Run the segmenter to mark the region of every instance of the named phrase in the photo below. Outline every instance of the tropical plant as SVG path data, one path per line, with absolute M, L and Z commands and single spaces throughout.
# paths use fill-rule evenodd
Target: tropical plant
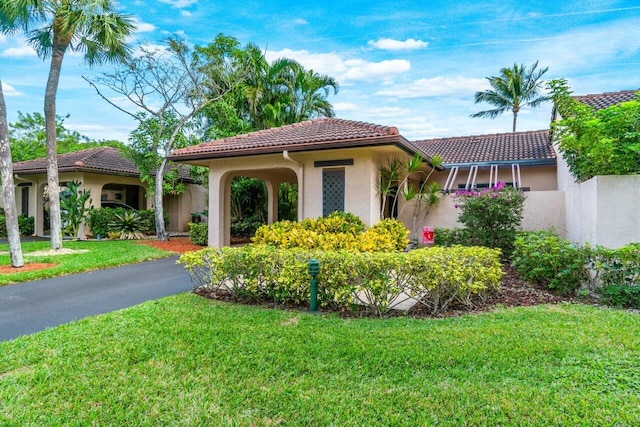
M 537 70 L 538 60 L 529 69 L 524 64 L 518 65 L 514 63 L 513 68 L 502 68 L 499 76 L 486 77 L 492 89 L 475 92 L 475 103 L 485 102 L 496 107 L 495 109 L 479 112 L 471 115 L 471 117 L 494 118 L 509 110 L 513 112 L 513 126 L 512 131 L 516 133 L 516 125 L 517 117 L 521 109 L 526 106 L 537 107 L 542 103 L 550 100 L 550 96 L 541 93 L 544 87 L 544 82 L 540 79 L 547 72 L 548 67 Z
M 129 50 L 126 41 L 135 28 L 130 17 L 114 12 L 115 6 L 112 0 L 3 0 L 0 4 L 0 29 L 4 33 L 13 32 L 19 28 L 25 32 L 29 43 L 41 58 L 51 58 L 49 73 L 44 98 L 44 108 L 46 127 L 47 157 L 47 195 L 50 201 L 51 247 L 59 250 L 62 246 L 62 234 L 57 161 L 56 114 L 56 96 L 64 55 L 68 52 L 84 52 L 86 61 L 90 66 L 105 61 L 120 61 L 128 56 Z
M 502 249 L 503 257 L 508 258 L 512 252 L 517 230 L 521 227 L 523 209 L 525 197 L 520 190 L 512 187 L 506 187 L 500 181 L 495 187 L 478 192 L 474 191 L 456 191 L 456 207 L 461 209 L 458 221 L 465 225 L 470 244 Z
M 60 192 L 60 202 L 63 231 L 64 235 L 74 238 L 79 238 L 78 234 L 80 226 L 87 216 L 90 210 L 93 209 L 92 202 L 90 195 L 90 189 L 80 190 L 81 182 L 77 181 L 71 181 L 66 184 L 66 189 Z
M 552 93 L 552 97 L 561 119 L 552 123 L 553 135 L 572 175 L 579 181 L 585 181 L 597 175 L 623 175 L 640 173 L 640 91 L 636 99 L 596 110 L 571 97 L 571 91 L 565 79 L 552 80 L 548 85 Z
M 24 263 L 21 244 L 17 210 L 15 198 L 15 189 L 13 177 L 13 170 L 9 137 L 9 132 L 7 124 L 7 112 L 1 80 L 0 81 L 0 175 L 2 182 L 2 200 L 4 208 L 4 218 L 10 250 L 11 267 L 17 268 L 22 267 Z
M 109 224 L 109 236 L 112 233 L 121 239 L 139 239 L 145 236 L 144 223 L 139 213 L 134 211 L 127 211 L 114 214 L 114 218 Z

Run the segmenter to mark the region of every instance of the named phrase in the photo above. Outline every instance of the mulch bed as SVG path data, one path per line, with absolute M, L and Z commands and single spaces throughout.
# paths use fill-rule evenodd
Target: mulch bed
M 163 250 L 180 253 L 184 253 L 190 251 L 195 251 L 200 250 L 204 248 L 203 246 L 196 245 L 192 243 L 188 237 L 171 237 L 168 241 L 152 240 L 144 240 L 137 243 L 154 247 Z
M 474 301 L 474 307 L 450 306 L 447 310 L 433 313 L 418 304 L 407 312 L 391 311 L 384 316 L 389 317 L 405 316 L 417 318 L 436 318 L 453 317 L 471 313 L 477 313 L 490 311 L 498 307 L 507 307 L 530 306 L 542 304 L 551 304 L 581 302 L 590 302 L 590 301 L 558 295 L 546 290 L 524 283 L 513 267 L 503 267 L 504 273 L 501 283 L 501 290 L 482 300 Z M 206 298 L 235 303 L 246 303 L 239 300 L 227 292 L 221 291 L 212 291 L 205 288 L 195 288 L 194 293 Z M 291 304 L 278 304 L 271 302 L 255 302 L 251 304 L 266 308 L 300 310 L 308 310 L 308 307 L 298 306 Z M 371 317 L 371 313 L 363 309 L 359 310 L 346 311 L 339 313 L 343 317 Z
M 58 265 L 54 263 L 37 263 L 25 262 L 24 266 L 19 268 L 14 268 L 10 265 L 0 265 L 0 274 L 10 274 L 19 273 L 50 268 Z

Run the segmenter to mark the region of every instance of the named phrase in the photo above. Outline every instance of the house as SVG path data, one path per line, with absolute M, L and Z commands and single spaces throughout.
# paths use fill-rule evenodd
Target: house
M 124 204 L 139 210 L 152 208 L 152 199 L 147 196 L 148 185 L 140 180 L 140 173 L 131 161 L 122 156 L 120 150 L 110 147 L 100 147 L 59 155 L 58 160 L 59 181 L 62 188 L 65 183 L 73 180 L 82 182 L 81 189 L 89 189 L 93 205 L 96 209 L 104 205 Z M 39 236 L 47 235 L 49 226 L 47 218 L 48 204 L 44 197 L 44 191 L 47 184 L 46 167 L 46 157 L 14 163 L 13 168 L 15 176 L 17 207 L 19 214 L 35 217 L 35 233 Z M 164 196 L 164 208 L 169 218 L 168 231 L 187 231 L 192 212 L 200 212 L 206 209 L 206 188 L 196 184 L 192 178 L 181 172 L 182 181 L 186 184 L 186 189 L 180 196 Z M 81 230 L 80 237 L 88 234 L 90 230 Z
M 336 210 L 342 210 L 357 214 L 369 227 L 380 219 L 381 198 L 378 193 L 379 165 L 393 157 L 408 158 L 420 150 L 399 133 L 397 128 L 334 118 L 322 118 L 203 143 L 199 145 L 176 150 L 168 157 L 175 162 L 209 167 L 209 245 L 218 247 L 230 244 L 230 191 L 231 181 L 236 175 L 264 179 L 268 195 L 268 223 L 277 221 L 277 196 L 280 183 L 286 182 L 298 185 L 298 219 L 323 216 Z
M 640 221 L 635 220 L 640 206 L 640 195 L 624 196 L 608 189 L 598 193 L 597 186 L 618 186 L 609 181 L 631 180 L 622 184 L 623 189 L 640 188 L 640 177 L 596 177 L 596 184 L 588 183 L 578 194 L 563 159 L 559 157 L 548 130 L 410 141 L 400 135 L 397 128 L 334 118 L 324 118 L 203 143 L 196 146 L 176 150 L 169 158 L 176 162 L 209 167 L 209 245 L 218 247 L 230 244 L 230 185 L 233 177 L 244 176 L 264 179 L 268 190 L 269 224 L 277 220 L 277 190 L 281 182 L 298 184 L 298 219 L 325 215 L 334 210 L 344 210 L 356 214 L 369 226 L 379 220 L 382 201 L 378 191 L 380 166 L 394 157 L 408 158 L 418 152 L 429 161 L 436 154 L 444 156 L 444 165 L 431 176 L 446 189 L 440 201 L 420 223 L 436 227 L 457 227 L 459 211 L 455 207 L 455 190 L 462 188 L 483 188 L 502 181 L 526 190 L 526 198 L 523 215 L 523 228 L 527 230 L 553 229 L 577 243 L 603 244 L 613 247 L 640 240 Z M 596 95 L 576 96 L 578 100 L 596 109 L 633 99 L 634 90 Z M 410 210 L 400 205 L 397 216 L 410 228 L 413 223 Z M 610 209 L 615 204 L 624 209 Z

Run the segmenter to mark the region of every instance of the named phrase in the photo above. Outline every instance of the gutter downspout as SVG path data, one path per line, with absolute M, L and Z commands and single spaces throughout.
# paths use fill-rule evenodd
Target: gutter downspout
M 298 220 L 304 219 L 304 165 L 290 157 L 287 149 L 282 152 L 284 159 L 297 165 L 298 169 Z

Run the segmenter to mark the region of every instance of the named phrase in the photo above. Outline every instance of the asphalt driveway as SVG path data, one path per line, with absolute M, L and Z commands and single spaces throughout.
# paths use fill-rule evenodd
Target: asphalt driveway
M 181 265 L 176 264 L 177 256 L 167 258 L 108 269 L 0 287 L 0 341 L 4 341 L 93 315 L 109 312 L 135 305 L 147 301 L 191 290 L 190 277 Z

